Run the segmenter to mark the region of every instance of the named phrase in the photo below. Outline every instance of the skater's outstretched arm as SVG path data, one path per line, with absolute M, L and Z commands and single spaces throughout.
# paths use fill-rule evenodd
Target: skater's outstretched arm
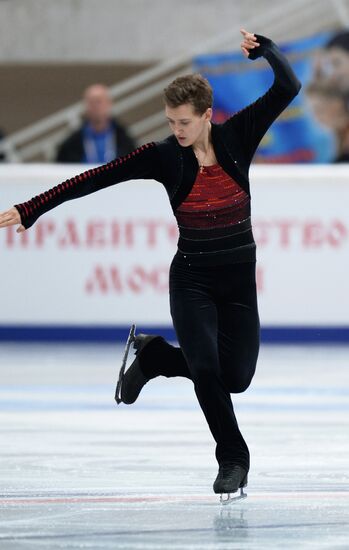
M 39 216 L 66 201 L 87 195 L 99 190 L 121 182 L 133 179 L 155 179 L 160 180 L 160 169 L 159 154 L 155 143 L 149 143 L 144 145 L 127 155 L 118 158 L 104 165 L 86 171 L 23 203 L 19 204 L 0 215 L 0 228 L 12 225 L 21 224 L 16 232 L 20 232 L 32 226 Z
M 265 94 L 249 105 L 231 117 L 225 124 L 237 133 L 241 141 L 246 159 L 249 164 L 256 149 L 262 138 L 272 123 L 288 105 L 297 94 L 301 88 L 301 84 L 283 53 L 279 49 L 277 45 L 271 40 L 261 35 L 249 33 L 243 29 L 240 30 L 244 37 L 241 47 L 243 54 L 250 59 L 254 60 L 262 56 L 267 59 L 273 70 L 274 74 L 274 80 L 272 85 Z

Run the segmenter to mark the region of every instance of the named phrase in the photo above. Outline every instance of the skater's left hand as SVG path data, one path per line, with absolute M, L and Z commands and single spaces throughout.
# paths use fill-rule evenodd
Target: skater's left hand
M 257 41 L 257 39 L 255 35 L 241 28 L 240 31 L 245 39 L 241 42 L 241 48 L 244 56 L 247 57 L 249 56 L 249 51 L 260 45 Z
M 12 208 L 2 213 L 0 213 L 0 228 L 4 228 L 10 226 L 20 224 L 18 228 L 17 229 L 17 233 L 25 231 L 25 227 L 21 224 L 21 217 L 19 213 L 15 207 Z

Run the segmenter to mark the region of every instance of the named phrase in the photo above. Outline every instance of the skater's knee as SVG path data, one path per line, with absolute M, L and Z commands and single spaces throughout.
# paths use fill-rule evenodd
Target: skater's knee
M 232 383 L 230 383 L 229 390 L 232 393 L 241 393 L 247 390 L 251 382 L 251 379 L 247 380 L 243 380 L 235 381 Z
M 238 362 L 235 361 L 228 366 L 223 369 L 223 374 L 226 383 L 231 393 L 241 393 L 245 391 L 250 385 L 255 372 L 256 366 L 256 361 Z
M 230 376 L 228 382 L 229 391 L 232 393 L 241 393 L 247 390 L 247 389 L 250 385 L 253 377 L 254 371 L 251 373 L 238 376 Z

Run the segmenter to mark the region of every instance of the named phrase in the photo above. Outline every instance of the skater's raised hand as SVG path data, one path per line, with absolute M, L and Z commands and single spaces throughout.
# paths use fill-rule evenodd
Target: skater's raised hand
M 18 211 L 15 207 L 14 207 L 0 214 L 0 228 L 6 227 L 14 225 L 20 224 L 16 231 L 19 233 L 25 231 L 25 227 L 21 224 L 21 217 Z
M 257 41 L 257 40 L 256 36 L 252 33 L 250 33 L 244 29 L 240 29 L 240 31 L 245 39 L 241 42 L 241 48 L 244 56 L 247 57 L 249 56 L 249 52 L 260 45 Z

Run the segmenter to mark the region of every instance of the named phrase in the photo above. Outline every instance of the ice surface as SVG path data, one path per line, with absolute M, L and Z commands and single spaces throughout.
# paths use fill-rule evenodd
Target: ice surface
M 211 489 L 217 470 L 212 439 L 195 398 L 192 384 L 189 380 L 159 378 L 147 385 L 136 404 L 116 406 L 113 397 L 123 346 L 0 345 L 0 416 L 1 420 L 0 517 L 0 549 L 184 549 L 349 549 L 349 441 L 349 346 L 310 347 L 262 346 L 256 375 L 249 390 L 233 397 L 241 429 L 250 447 L 251 461 L 247 499 L 222 507 Z

